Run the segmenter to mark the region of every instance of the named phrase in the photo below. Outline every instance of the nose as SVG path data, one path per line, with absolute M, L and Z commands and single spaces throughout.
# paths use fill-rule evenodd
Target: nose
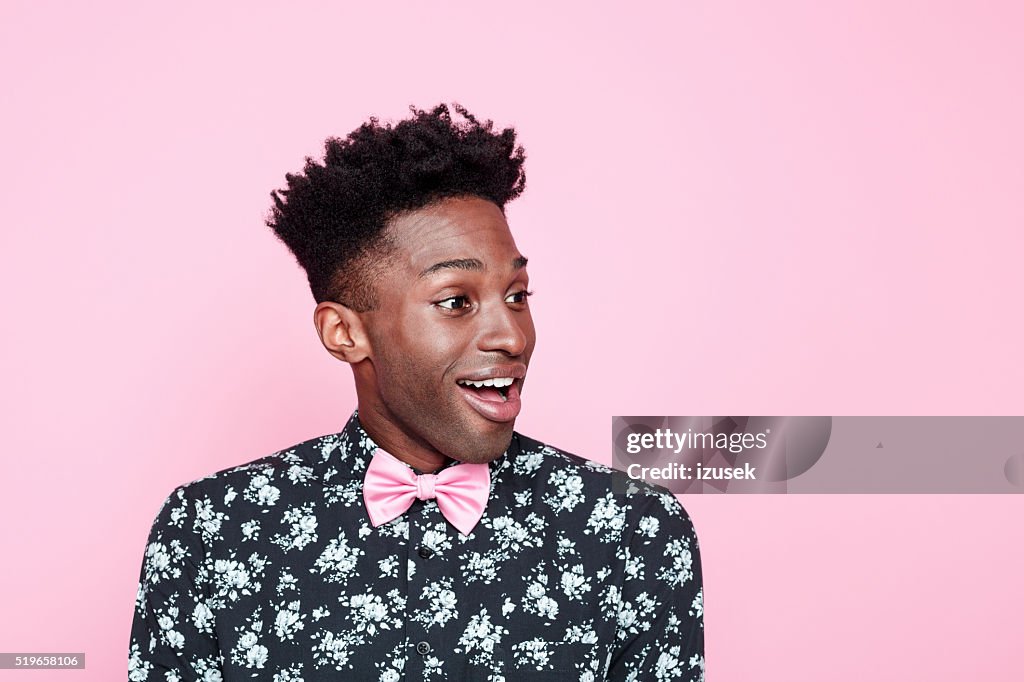
M 478 346 L 481 351 L 489 352 L 500 351 L 510 356 L 519 356 L 526 350 L 532 331 L 532 323 L 529 310 L 515 311 L 511 309 L 502 301 L 481 312 L 480 318 L 482 326 L 480 330 Z

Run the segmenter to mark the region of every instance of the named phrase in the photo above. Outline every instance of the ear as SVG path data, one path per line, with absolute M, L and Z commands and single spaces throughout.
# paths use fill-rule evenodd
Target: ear
M 370 344 L 363 321 L 359 313 L 338 302 L 324 301 L 315 307 L 313 317 L 314 325 L 323 344 L 329 353 L 340 360 L 352 364 L 360 362 L 371 354 Z

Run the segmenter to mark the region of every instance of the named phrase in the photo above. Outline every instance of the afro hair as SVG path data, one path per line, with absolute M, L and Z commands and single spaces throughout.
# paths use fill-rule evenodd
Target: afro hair
M 390 244 L 386 229 L 391 219 L 402 213 L 423 208 L 449 197 L 476 196 L 493 202 L 504 212 L 506 203 L 520 195 L 525 188 L 524 149 L 516 144 L 516 131 L 511 127 L 495 133 L 490 119 L 481 123 L 462 106 L 452 104 L 464 121 L 453 121 L 448 106 L 442 103 L 427 112 L 411 106 L 412 118 L 381 126 L 374 116 L 343 139 L 332 137 L 326 140 L 323 164 L 306 157 L 303 173 L 286 175 L 287 188 L 270 192 L 274 203 L 266 224 L 288 248 L 305 271 L 315 302 L 334 301 L 361 312 L 376 307 L 372 280 L 386 267 Z

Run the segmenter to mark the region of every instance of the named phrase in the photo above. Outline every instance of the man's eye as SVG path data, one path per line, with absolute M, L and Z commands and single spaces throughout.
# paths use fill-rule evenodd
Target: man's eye
M 469 300 L 467 296 L 455 296 L 445 299 L 436 303 L 438 306 L 448 310 L 457 310 L 465 308 L 469 306 Z
M 531 291 L 524 290 L 510 295 L 505 299 L 505 303 L 526 303 L 528 297 L 534 293 Z

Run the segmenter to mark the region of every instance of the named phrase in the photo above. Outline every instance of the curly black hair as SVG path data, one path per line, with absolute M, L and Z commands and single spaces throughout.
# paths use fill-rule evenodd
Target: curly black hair
M 386 267 L 391 245 L 386 228 L 392 218 L 401 213 L 422 208 L 449 197 L 476 196 L 493 202 L 504 212 L 505 203 L 519 196 L 525 188 L 524 149 L 516 144 L 516 132 L 512 127 L 493 133 L 491 120 L 480 122 L 459 104 L 452 106 L 466 121 L 453 121 L 447 105 L 441 103 L 429 112 L 410 107 L 414 117 L 382 126 L 374 116 L 344 138 L 327 138 L 323 164 L 306 157 L 303 174 L 286 174 L 287 188 L 270 192 L 274 203 L 266 223 L 289 249 L 305 271 L 315 302 L 335 301 L 361 312 L 377 306 L 371 280 Z

